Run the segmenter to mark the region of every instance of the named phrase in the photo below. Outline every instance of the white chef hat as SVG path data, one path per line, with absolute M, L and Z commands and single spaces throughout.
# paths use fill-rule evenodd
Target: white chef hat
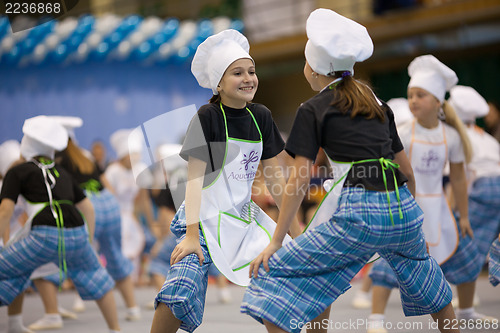
M 369 58 L 373 52 L 373 43 L 365 27 L 356 22 L 345 17 L 331 10 L 322 8 L 314 10 L 309 16 L 306 25 L 306 29 L 308 40 L 305 49 L 305 57 L 311 68 L 316 72 L 323 75 L 327 75 L 335 71 L 345 71 L 354 72 L 353 67 L 356 62 L 361 62 Z
M 433 95 L 442 103 L 444 100 L 446 92 L 450 90 L 458 82 L 458 78 L 454 71 L 442 63 L 432 55 L 424 55 L 416 58 L 411 62 L 408 68 L 408 73 L 411 78 L 408 87 L 416 87 L 424 89 L 431 93 Z
M 53 158 L 56 151 L 60 151 L 66 148 L 68 140 L 68 134 L 64 127 L 55 120 L 45 115 L 43 115 L 30 118 L 25 120 L 22 130 L 24 134 L 20 147 L 22 156 L 27 160 L 37 156 L 43 156 Z
M 20 143 L 15 140 L 7 140 L 0 145 L 0 176 L 4 177 L 11 165 L 21 157 L 20 152 Z
M 111 135 L 110 140 L 111 145 L 115 151 L 118 159 L 120 159 L 130 154 L 138 153 L 139 155 L 142 151 L 142 140 L 140 132 L 136 129 L 121 129 L 116 131 Z
M 49 116 L 59 122 L 67 131 L 69 136 L 73 141 L 77 141 L 76 140 L 74 129 L 82 126 L 83 122 L 82 118 L 74 116 Z
M 179 154 L 183 145 L 177 144 L 161 144 L 157 149 L 158 156 L 161 160 L 164 167 L 166 171 L 172 171 L 178 168 L 182 167 L 186 167 L 186 162 Z
M 476 118 L 484 117 L 488 114 L 489 110 L 489 106 L 487 102 L 474 88 L 466 86 L 458 85 L 450 89 L 450 97 L 448 101 L 454 109 L 461 120 L 466 123 L 474 122 Z
M 409 107 L 409 101 L 405 98 L 392 98 L 387 103 L 389 107 L 390 107 L 394 114 L 395 122 L 396 126 L 400 126 L 409 121 L 413 119 L 414 117 Z
M 198 46 L 191 65 L 191 70 L 201 87 L 212 89 L 214 95 L 218 95 L 217 87 L 226 69 L 235 61 L 239 59 L 246 58 L 253 60 L 249 54 L 249 44 L 247 38 L 238 31 L 231 29 L 226 29 L 215 35 L 211 36 Z

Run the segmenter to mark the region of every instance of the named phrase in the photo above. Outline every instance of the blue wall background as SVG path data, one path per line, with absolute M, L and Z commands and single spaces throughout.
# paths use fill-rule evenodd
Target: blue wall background
M 26 68 L 0 68 L 0 142 L 10 139 L 22 140 L 22 124 L 26 118 L 42 114 L 80 116 L 84 121 L 83 126 L 75 130 L 77 140 L 81 147 L 89 149 L 94 140 L 99 139 L 106 143 L 109 157 L 113 158 L 114 154 L 109 145 L 109 137 L 115 131 L 122 128 L 134 128 L 152 119 L 172 110 L 193 104 L 197 107 L 206 104 L 211 95 L 211 91 L 200 87 L 189 70 L 190 62 L 181 64 L 146 67 L 136 63 L 88 63 L 83 65 L 30 67 Z M 164 127 L 165 135 L 175 131 L 176 126 L 184 126 L 193 114 L 187 114 L 185 119 L 158 125 Z

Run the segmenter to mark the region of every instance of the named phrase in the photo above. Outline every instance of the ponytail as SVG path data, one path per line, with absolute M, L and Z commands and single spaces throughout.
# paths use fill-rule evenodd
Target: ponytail
M 215 94 L 210 98 L 209 103 L 214 104 L 219 104 L 221 100 L 220 94 L 215 95 Z
M 364 82 L 356 80 L 350 75 L 346 75 L 340 72 L 335 72 L 335 76 L 338 77 L 342 76 L 343 78 L 336 86 L 330 86 L 333 92 L 334 98 L 331 104 L 339 110 L 344 113 L 351 111 L 351 118 L 353 118 L 359 114 L 364 116 L 368 119 L 379 118 L 380 122 L 385 120 L 385 112 L 379 104 L 372 90 L 368 84 Z
M 95 166 L 93 162 L 83 154 L 82 150 L 70 139 L 68 143 L 67 147 L 65 151 L 69 159 L 69 162 L 72 166 L 75 171 L 78 170 L 82 174 L 90 174 L 94 172 Z
M 472 147 L 464 124 L 458 116 L 455 111 L 451 104 L 444 100 L 442 107 L 445 115 L 445 122 L 457 130 L 458 133 L 461 139 L 465 157 L 465 162 L 468 163 L 472 160 Z

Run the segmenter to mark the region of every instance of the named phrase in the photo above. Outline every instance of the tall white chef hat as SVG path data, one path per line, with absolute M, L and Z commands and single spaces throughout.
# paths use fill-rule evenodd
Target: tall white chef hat
M 466 86 L 458 85 L 450 89 L 450 97 L 448 101 L 454 109 L 461 120 L 465 123 L 469 123 L 474 122 L 476 118 L 484 117 L 488 114 L 489 110 L 489 106 L 487 102 L 474 88 Z
M 74 129 L 82 126 L 83 122 L 82 118 L 74 116 L 49 116 L 59 122 L 67 131 L 69 136 L 73 141 L 77 141 L 76 140 Z
M 22 130 L 24 134 L 20 147 L 22 156 L 27 160 L 28 160 L 36 156 L 44 156 L 53 159 L 54 157 L 55 151 L 60 151 L 66 148 L 68 140 L 68 134 L 64 127 L 55 120 L 50 117 L 43 115 L 30 118 L 25 120 Z
M 450 90 L 458 82 L 458 78 L 454 71 L 442 63 L 432 55 L 424 55 L 416 58 L 411 62 L 408 68 L 408 73 L 411 78 L 408 87 L 416 87 L 424 89 L 431 93 L 433 95 L 442 103 L 444 100 L 446 92 Z
M 15 140 L 7 140 L 0 145 L 0 176 L 4 177 L 11 165 L 21 157 L 20 152 L 20 143 Z
M 217 87 L 226 69 L 235 61 L 239 59 L 246 58 L 253 60 L 249 54 L 249 44 L 247 38 L 238 31 L 232 29 L 228 29 L 208 38 L 202 43 L 198 47 L 193 59 L 191 66 L 191 70 L 201 87 L 212 89 L 214 95 L 218 95 Z
M 408 99 L 404 98 L 392 98 L 387 103 L 389 107 L 390 107 L 394 114 L 395 122 L 396 126 L 400 126 L 409 121 L 413 119 L 414 117 L 409 107 Z
M 121 129 L 116 131 L 112 134 L 110 138 L 111 147 L 115 150 L 118 160 L 130 154 L 139 153 L 139 155 L 142 151 L 142 139 L 137 129 Z
M 305 49 L 305 56 L 307 61 L 312 69 L 319 74 L 326 75 L 335 71 L 348 71 L 354 73 L 353 67 L 356 62 L 361 62 L 369 58 L 373 52 L 373 43 L 365 27 L 356 22 L 341 15 L 331 10 L 322 8 L 314 10 L 309 16 L 306 25 L 306 29 L 308 40 Z

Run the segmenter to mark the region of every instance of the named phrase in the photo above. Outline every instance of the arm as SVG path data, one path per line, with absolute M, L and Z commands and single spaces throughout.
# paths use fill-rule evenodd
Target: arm
M 199 240 L 199 220 L 201 200 L 201 194 L 206 166 L 206 162 L 190 156 L 188 163 L 188 179 L 186 187 L 185 203 L 187 232 L 186 233 L 186 238 L 177 245 L 173 251 L 171 257 L 171 265 L 176 263 L 189 254 L 194 253 L 198 255 L 200 266 L 203 264 L 204 258 Z
M 9 232 L 10 220 L 14 211 L 15 203 L 11 199 L 3 198 L 0 204 L 0 236 L 2 236 L 4 241 L 4 245 L 6 244 L 9 239 Z
M 276 229 L 274 233 L 270 244 L 264 250 L 250 265 L 250 275 L 258 276 L 258 268 L 262 262 L 266 270 L 269 270 L 268 259 L 282 246 L 282 242 L 294 219 L 297 214 L 300 205 L 304 197 L 309 185 L 312 165 L 312 160 L 302 156 L 297 155 L 292 166 L 289 180 L 284 189 L 285 194 L 282 199 L 280 212 Z
M 88 198 L 86 198 L 81 201 L 75 204 L 75 205 L 82 213 L 87 223 L 89 231 L 89 239 L 91 243 L 93 240 L 95 228 L 95 215 L 94 208 L 91 202 Z
M 101 174 L 100 179 L 100 181 L 104 188 L 105 188 L 109 191 L 114 195 L 116 195 L 116 193 L 114 189 L 111 185 L 111 184 L 104 174 Z
M 400 165 L 400 171 L 408 178 L 408 182 L 407 185 L 409 190 L 411 194 L 415 197 L 415 180 L 412 167 L 411 166 L 410 162 L 404 150 L 401 151 L 395 154 L 394 162 Z
M 459 224 L 462 236 L 463 238 L 468 234 L 472 239 L 473 235 L 473 232 L 469 222 L 468 213 L 468 203 L 467 182 L 463 163 L 450 163 L 450 182 L 458 211 L 460 215 L 460 219 Z
M 273 158 L 262 160 L 263 170 L 263 174 L 265 178 L 266 185 L 269 191 L 277 205 L 279 210 L 281 211 L 284 190 L 286 185 L 285 179 L 282 172 L 282 168 L 277 157 L 273 157 Z M 298 220 L 295 216 L 289 230 L 293 238 L 298 237 L 301 233 L 301 228 Z
M 145 217 L 146 221 L 151 232 L 156 236 L 155 231 L 155 222 L 153 210 L 153 206 L 148 191 L 145 189 L 141 188 L 138 193 L 136 197 L 134 202 L 135 210 L 135 214 L 137 218 L 137 221 L 141 221 L 140 220 L 141 213 Z

